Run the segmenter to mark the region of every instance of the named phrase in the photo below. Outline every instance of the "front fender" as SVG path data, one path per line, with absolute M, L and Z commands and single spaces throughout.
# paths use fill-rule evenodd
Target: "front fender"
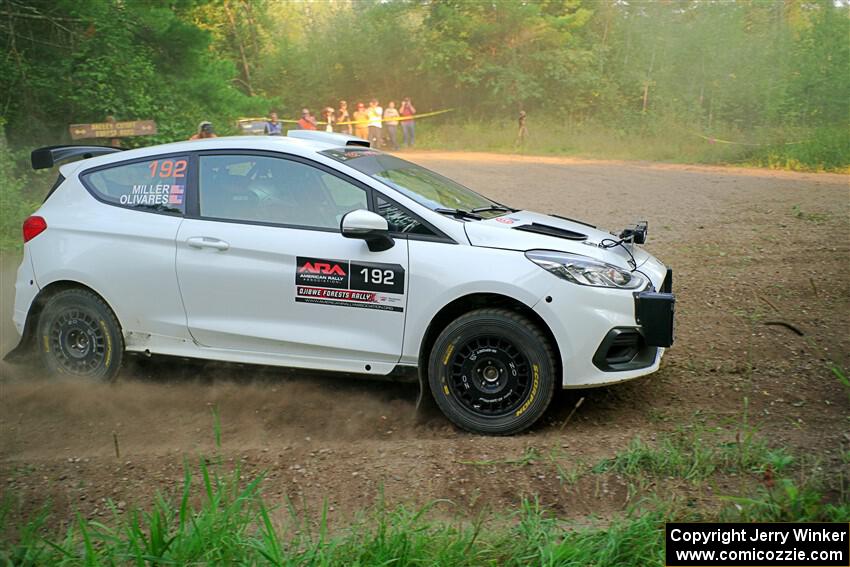
M 445 307 L 468 296 L 500 296 L 519 303 L 531 309 L 542 300 L 554 277 L 527 259 L 522 252 L 424 241 L 410 241 L 410 278 L 401 364 L 418 364 L 422 343 L 431 324 Z

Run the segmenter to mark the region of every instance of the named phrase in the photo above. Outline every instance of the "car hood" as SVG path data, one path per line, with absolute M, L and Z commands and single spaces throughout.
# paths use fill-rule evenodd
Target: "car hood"
M 593 258 L 629 270 L 633 269 L 629 262 L 631 252 L 637 267 L 651 277 L 654 285 L 659 286 L 666 273 L 666 267 L 639 246 L 635 245 L 614 246 L 606 248 L 599 245 L 604 239 L 608 245 L 618 241 L 618 237 L 608 232 L 583 223 L 562 218 L 528 211 L 519 211 L 487 220 L 465 222 L 465 230 L 470 243 L 475 246 L 525 251 L 537 249 L 561 251 Z

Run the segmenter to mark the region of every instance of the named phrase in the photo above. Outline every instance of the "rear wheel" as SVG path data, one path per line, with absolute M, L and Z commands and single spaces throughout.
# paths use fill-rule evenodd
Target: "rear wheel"
M 539 328 L 526 317 L 505 309 L 481 309 L 465 314 L 448 325 L 436 340 L 429 357 L 429 382 L 436 402 L 446 416 L 455 424 L 467 430 L 484 434 L 507 435 L 517 433 L 531 426 L 545 411 L 551 400 L 554 389 L 556 368 L 552 351 L 548 341 Z
M 41 358 L 49 372 L 55 375 L 81 377 L 107 381 L 114 379 L 120 369 L 123 353 L 123 339 L 117 319 L 105 302 L 92 292 L 81 289 L 68 289 L 54 295 L 48 299 L 39 318 L 38 333 L 40 344 Z

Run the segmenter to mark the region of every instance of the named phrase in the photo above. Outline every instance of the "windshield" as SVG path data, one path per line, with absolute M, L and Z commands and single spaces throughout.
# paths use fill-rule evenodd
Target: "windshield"
M 457 209 L 465 211 L 495 207 L 497 210 L 483 210 L 478 213 L 482 216 L 489 217 L 504 215 L 505 210 L 496 203 L 453 181 L 428 169 L 390 155 L 365 148 L 346 148 L 321 151 L 322 154 L 344 163 L 365 174 L 397 190 L 406 196 L 433 210 L 444 209 Z

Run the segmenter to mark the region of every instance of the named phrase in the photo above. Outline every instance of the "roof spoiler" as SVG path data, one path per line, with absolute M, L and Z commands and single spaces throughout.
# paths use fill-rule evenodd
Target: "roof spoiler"
M 288 130 L 287 137 L 337 144 L 347 146 L 370 147 L 370 142 L 361 138 L 346 134 L 320 131 L 302 130 Z
M 50 168 L 59 163 L 78 157 L 85 159 L 96 156 L 109 154 L 121 151 L 124 149 L 114 147 L 104 146 L 76 145 L 60 145 L 56 146 L 43 147 L 36 149 L 31 152 L 31 163 L 34 170 Z

